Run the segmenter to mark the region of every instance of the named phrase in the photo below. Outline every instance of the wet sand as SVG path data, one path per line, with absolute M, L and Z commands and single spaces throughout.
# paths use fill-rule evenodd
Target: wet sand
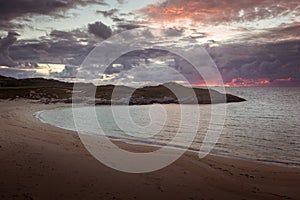
M 78 134 L 42 123 L 32 115 L 38 111 L 67 105 L 60 104 L 54 105 L 46 105 L 30 102 L 26 100 L 0 101 L 0 108 L 0 199 L 300 199 L 300 168 L 288 167 L 210 155 L 200 160 L 197 154 L 192 152 L 187 152 L 178 160 L 171 165 L 158 171 L 144 174 L 132 174 L 120 172 L 107 167 L 91 156 L 80 141 Z M 136 152 L 150 151 L 154 147 L 138 145 L 131 145 L 121 142 L 116 143 L 123 148 Z

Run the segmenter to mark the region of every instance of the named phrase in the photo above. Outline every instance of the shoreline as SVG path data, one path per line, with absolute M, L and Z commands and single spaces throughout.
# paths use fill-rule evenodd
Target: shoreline
M 189 152 L 198 154 L 200 152 L 196 149 L 194 149 L 190 147 L 187 148 L 183 146 L 170 146 L 164 143 L 161 143 L 153 141 L 146 141 L 135 139 L 125 138 L 110 136 L 104 136 L 94 135 L 97 137 L 107 137 L 113 141 L 118 142 L 123 142 L 129 145 L 136 145 L 147 146 L 157 148 L 164 146 L 167 146 L 172 149 L 185 149 Z M 242 160 L 251 162 L 255 162 L 259 163 L 285 167 L 298 168 L 300 169 L 300 163 L 285 162 L 268 160 L 249 158 L 238 156 L 222 154 L 212 153 L 210 153 L 206 156 L 213 156 L 226 158 L 231 159 Z M 60 109 L 72 107 L 72 104 L 58 104 L 59 106 L 54 108 L 43 110 L 38 111 L 33 114 L 34 117 L 38 119 L 42 123 L 64 130 L 70 131 L 77 135 L 79 133 L 76 131 L 71 129 L 67 129 L 63 127 L 57 126 L 47 122 L 39 115 L 43 112 L 49 110 Z M 91 105 L 85 105 L 87 106 L 82 106 L 85 107 L 94 107 Z M 110 106 L 108 105 L 96 105 L 99 106 Z M 91 134 L 89 135 L 93 135 L 95 134 Z M 52 104 L 55 105 L 57 104 Z
M 0 123 L 1 127 L 0 144 L 0 158 L 1 162 L 0 169 L 0 199 L 123 199 L 162 199 L 166 198 L 183 199 L 222 199 L 226 198 L 237 199 L 297 199 L 300 195 L 298 188 L 300 181 L 300 168 L 287 166 L 279 166 L 272 164 L 210 155 L 200 160 L 197 154 L 191 152 L 187 152 L 171 165 L 158 171 L 144 174 L 129 174 L 116 171 L 105 166 L 91 156 L 82 144 L 77 134 L 73 132 L 43 123 L 33 116 L 33 112 L 67 106 L 62 104 L 48 105 L 33 103 L 27 100 L 17 101 L 0 101 Z M 143 145 L 133 145 L 118 141 L 118 145 L 125 149 L 141 152 L 149 151 L 154 148 Z M 175 191 L 180 191 L 178 195 Z

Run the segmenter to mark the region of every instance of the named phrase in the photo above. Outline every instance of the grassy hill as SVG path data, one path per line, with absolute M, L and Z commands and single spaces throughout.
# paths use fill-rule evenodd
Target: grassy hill
M 238 102 L 245 101 L 245 99 L 229 94 L 222 94 L 216 91 L 212 90 L 197 88 L 190 88 L 174 83 L 166 83 L 162 85 L 154 86 L 149 86 L 137 89 L 124 86 L 113 86 L 115 85 L 97 86 L 86 83 L 76 83 L 76 96 L 76 101 L 86 101 L 87 98 L 95 96 L 96 100 L 95 104 L 109 104 L 113 102 L 121 104 L 126 104 L 137 105 L 159 103 L 172 103 L 201 104 Z M 39 100 L 44 103 L 53 103 L 60 102 L 71 103 L 72 101 L 73 89 L 74 83 L 63 82 L 55 80 L 39 78 L 25 79 L 17 79 L 1 76 L 0 77 L 0 99 L 11 99 L 22 98 L 35 100 Z M 96 93 L 90 94 L 93 89 Z M 197 98 L 192 98 L 194 93 Z M 174 92 L 178 95 L 176 96 L 173 92 Z

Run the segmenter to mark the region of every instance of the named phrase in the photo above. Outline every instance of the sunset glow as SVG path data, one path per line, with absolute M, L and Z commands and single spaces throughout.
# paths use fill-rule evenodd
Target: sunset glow
M 292 81 L 292 78 L 280 79 L 276 79 L 272 81 L 270 80 L 272 79 L 249 79 L 239 78 L 235 78 L 229 83 L 225 84 L 225 86 L 232 87 L 243 87 L 260 86 L 264 86 L 275 85 L 279 83 L 287 83 Z
M 0 65 L 9 66 L 9 68 L 0 68 L 0 74 L 16 77 L 37 77 L 44 76 L 48 78 L 74 78 L 77 71 L 76 67 L 65 68 L 65 66 L 80 66 L 88 54 L 100 43 L 126 31 L 142 28 L 152 28 L 161 30 L 159 34 L 150 35 L 145 32 L 141 35 L 145 43 L 153 42 L 159 47 L 190 49 L 189 47 L 198 45 L 207 51 L 220 72 L 226 86 L 255 86 L 300 85 L 300 6 L 298 0 L 283 1 L 269 0 L 237 1 L 239 2 L 225 1 L 165 0 L 133 1 L 114 0 L 86 1 L 67 0 L 57 5 L 55 0 L 47 0 L 48 3 L 35 4 L 35 1 L 24 2 L 20 0 L 13 0 L 10 4 L 8 0 L 0 10 L 0 37 L 6 40 L 0 48 Z M 167 59 L 158 52 L 146 54 L 142 52 L 131 57 L 126 56 L 119 59 L 120 65 L 127 66 L 123 69 L 133 69 L 137 70 L 136 66 L 142 66 L 146 57 L 153 59 L 160 58 L 161 62 L 153 63 L 159 66 L 169 67 Z M 193 78 L 192 83 L 200 82 L 188 68 L 185 63 L 178 59 L 172 65 L 186 73 Z M 118 48 L 120 41 L 114 41 L 114 45 Z M 141 68 L 138 74 L 142 77 L 144 72 Z M 37 63 L 53 63 L 42 65 Z M 22 8 L 22 13 L 16 8 Z M 202 83 L 197 85 L 206 85 Z

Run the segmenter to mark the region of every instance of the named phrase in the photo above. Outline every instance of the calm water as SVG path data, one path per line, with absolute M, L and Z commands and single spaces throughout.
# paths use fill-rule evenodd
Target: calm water
M 223 132 L 211 153 L 213 154 L 237 157 L 248 159 L 252 159 L 269 162 L 293 165 L 300 165 L 300 122 L 299 118 L 300 112 L 300 88 L 276 88 L 250 87 L 248 88 L 226 88 L 227 92 L 247 99 L 247 102 L 227 104 L 227 112 Z M 174 137 L 178 130 L 181 120 L 180 105 L 158 105 L 154 106 L 134 106 L 130 107 L 130 115 L 134 123 L 140 126 L 133 126 L 127 116 L 123 116 L 125 106 L 114 107 L 118 113 L 114 117 L 109 106 L 97 106 L 96 110 L 98 121 L 106 135 L 135 142 L 138 141 L 160 145 L 166 145 Z M 188 113 L 183 114 L 184 119 L 187 119 L 181 128 L 181 132 L 187 134 L 195 130 L 197 134 L 192 144 L 189 148 L 193 150 L 199 150 L 207 130 L 210 117 L 211 105 L 184 105 L 185 109 Z M 63 108 L 52 110 L 40 112 L 38 116 L 42 121 L 56 126 L 70 130 L 76 130 L 72 113 L 72 108 Z M 98 124 L 90 120 L 90 114 L 94 109 L 91 107 L 76 108 L 81 109 L 82 113 L 80 120 L 84 126 L 85 132 L 96 134 L 100 134 Z M 200 110 L 201 116 L 199 122 L 199 126 L 195 126 L 194 120 L 197 108 Z M 181 147 L 182 145 L 180 136 L 175 146 Z M 217 108 L 222 105 L 212 105 Z M 117 123 L 113 120 L 117 118 Z

